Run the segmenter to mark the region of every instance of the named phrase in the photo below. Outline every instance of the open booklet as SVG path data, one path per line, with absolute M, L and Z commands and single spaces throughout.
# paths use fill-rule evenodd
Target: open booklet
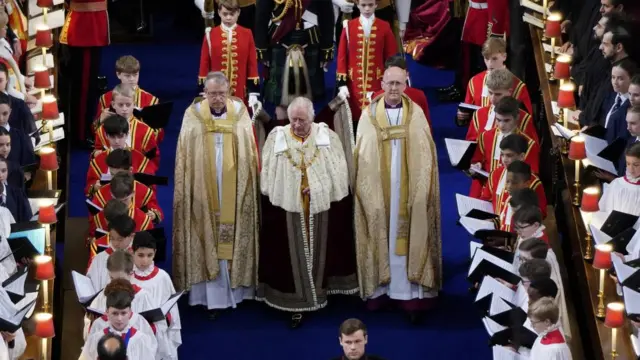
M 16 304 L 23 300 L 27 295 L 33 293 L 37 294 L 39 287 L 38 283 L 28 281 L 28 268 L 25 267 L 21 270 L 19 270 L 12 275 L 3 282 L 2 281 L 2 286 L 6 291 L 12 301 Z
M 593 136 L 587 135 L 583 132 L 582 134 L 585 139 L 585 145 L 587 158 L 581 161 L 585 167 L 593 167 L 610 173 L 616 175 L 618 172 L 616 166 L 625 148 L 625 141 L 622 139 L 617 139 L 609 145 L 606 140 Z
M 470 169 L 471 161 L 477 147 L 477 143 L 471 141 L 455 139 L 445 138 L 445 143 L 449 159 L 454 168 L 465 171 Z M 473 172 L 488 178 L 488 172 L 480 170 L 473 169 Z
M 173 108 L 173 102 L 166 102 L 153 105 L 151 105 L 143 108 L 134 110 L 134 116 L 141 120 L 145 123 L 150 127 L 154 129 L 162 129 L 166 127 L 169 121 Z
M 638 322 L 640 321 L 640 293 L 634 290 L 627 287 L 623 287 L 623 297 L 625 308 L 625 312 L 627 313 L 627 317 L 632 320 Z
M 470 241 L 470 259 L 472 259 L 478 249 L 480 249 L 500 258 L 512 264 L 514 259 L 514 254 L 510 251 L 504 249 L 489 245 L 485 245 L 481 243 L 473 241 Z
M 627 287 L 631 289 L 636 291 L 640 291 L 640 272 L 638 268 L 635 268 L 625 263 L 622 259 L 617 256 L 613 255 L 611 257 L 614 269 L 617 277 L 621 286 Z
M 504 326 L 518 326 L 524 324 L 527 318 L 527 312 L 523 308 L 525 306 L 517 306 L 506 300 L 498 296 L 493 296 L 488 314 L 493 321 Z
M 491 337 L 490 342 L 491 345 L 514 345 L 518 347 L 521 346 L 530 349 L 536 341 L 537 335 L 529 319 L 526 320 L 523 325 L 511 326 L 512 327 L 503 326 L 488 317 L 482 319 L 485 328 Z
M 596 244 L 609 244 L 613 247 L 613 251 L 624 254 L 628 254 L 629 245 L 634 238 L 640 237 L 640 236 L 636 236 L 636 233 L 640 234 L 640 232 L 636 231 L 632 226 L 613 237 L 612 237 L 605 233 L 597 227 L 590 223 L 589 227 L 594 240 Z
M 184 293 L 184 291 L 182 291 L 174 294 L 158 308 L 145 311 L 138 313 L 148 321 L 152 323 L 164 320 L 169 312 L 177 303 L 180 298 Z
M 21 326 L 22 321 L 28 316 L 28 314 L 32 313 L 35 307 L 36 301 L 35 299 L 30 302 L 19 308 L 16 306 L 0 306 L 0 331 L 12 333 L 16 332 Z
M 96 313 L 94 314 L 102 315 L 103 311 L 96 309 L 92 309 L 90 306 L 94 299 L 101 293 L 102 289 L 98 290 L 95 289 L 91 280 L 91 279 L 75 271 L 72 271 L 72 278 L 78 299 L 81 305 L 89 312 Z
M 577 135 L 577 132 L 569 129 L 565 127 L 558 122 L 557 122 L 552 125 L 551 129 L 555 136 L 562 137 L 568 140 Z
M 484 230 L 495 230 L 495 223 L 491 221 L 481 220 L 474 218 L 466 216 L 462 216 L 458 222 L 465 228 L 470 235 L 475 235 L 477 231 Z
M 516 290 L 511 289 L 491 276 L 485 276 L 477 292 L 475 302 L 479 302 L 486 298 L 495 297 L 501 298 L 516 306 L 523 308 L 528 305 L 528 295 L 526 290 L 522 284 L 518 284 Z M 486 311 L 489 311 L 491 304 L 489 301 Z
M 495 213 L 493 206 L 490 202 L 477 199 L 467 196 L 459 194 L 456 194 L 456 200 L 458 211 L 460 217 L 467 217 L 474 218 L 480 220 L 490 220 L 498 217 Z
M 516 272 L 512 263 L 506 261 L 482 249 L 476 250 L 468 272 L 468 281 L 475 283 L 480 281 L 487 276 L 503 280 L 511 284 L 516 285 L 521 281 L 520 277 Z

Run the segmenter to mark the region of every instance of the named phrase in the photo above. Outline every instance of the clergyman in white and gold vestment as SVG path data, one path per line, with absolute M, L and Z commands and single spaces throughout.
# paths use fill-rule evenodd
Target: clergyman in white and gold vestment
M 397 67 L 391 67 L 385 71 L 382 85 L 384 93 L 375 98 L 362 114 L 357 129 L 355 156 L 355 220 L 358 273 L 361 294 L 368 302 L 369 309 L 379 308 L 391 299 L 410 314 L 412 321 L 417 321 L 424 310 L 432 306 L 440 288 L 442 271 L 439 178 L 436 149 L 427 120 L 421 108 L 414 103 L 403 93 L 406 86 L 406 71 Z
M 302 319 L 302 313 L 317 310 L 324 307 L 330 294 L 357 294 L 356 268 L 352 216 L 352 198 L 349 193 L 348 169 L 343 148 L 337 134 L 325 124 L 314 123 L 313 104 L 308 98 L 298 97 L 293 100 L 287 109 L 290 125 L 275 127 L 268 136 L 262 151 L 261 192 L 263 196 L 261 203 L 262 215 L 260 239 L 259 282 L 257 297 L 276 309 L 292 313 L 291 326 L 296 328 Z
M 190 289 L 190 305 L 204 305 L 210 310 L 234 307 L 244 299 L 253 298 L 257 278 L 258 226 L 258 158 L 251 121 L 246 108 L 240 99 L 228 97 L 229 82 L 221 71 L 208 74 L 205 83 L 205 99 L 194 103 L 186 110 L 179 136 L 176 157 L 173 226 L 173 278 L 177 289 Z

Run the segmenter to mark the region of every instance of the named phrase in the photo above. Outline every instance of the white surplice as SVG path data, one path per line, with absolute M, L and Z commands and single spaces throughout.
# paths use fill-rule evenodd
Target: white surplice
M 12 252 L 8 242 L 8 238 L 11 233 L 11 224 L 15 223 L 15 219 L 9 210 L 4 207 L 0 207 L 0 259 L 5 258 L 1 263 L 4 270 L 5 271 L 0 273 L 0 282 L 5 281 L 8 277 L 16 272 L 17 268 L 16 262 L 13 256 L 9 256 Z
M 110 249 L 105 250 L 100 252 L 94 256 L 88 269 L 86 275 L 92 282 L 94 289 L 97 290 L 103 289 L 111 281 L 107 267 L 107 261 L 111 253 L 116 250 L 110 246 Z
M 129 326 L 133 327 L 151 337 L 156 337 L 153 330 L 146 319 L 134 312 L 132 312 L 129 322 Z M 88 336 L 98 333 L 104 334 L 104 329 L 108 328 L 110 325 L 105 315 L 95 320 L 91 326 Z
M 564 288 L 559 265 L 555 253 L 550 249 L 548 250 L 546 259 L 551 268 L 551 279 L 556 283 L 558 290 L 555 300 L 558 307 L 560 316 L 559 323 L 561 326 L 563 334 L 567 342 L 570 342 L 571 338 L 570 322 L 568 315 L 568 310 L 564 293 Z
M 199 305 L 203 305 L 210 309 L 222 309 L 230 307 L 235 308 L 237 304 L 246 299 L 254 299 L 255 292 L 253 287 L 240 287 L 232 289 L 230 283 L 230 277 L 227 260 L 219 260 L 219 266 L 220 270 L 218 276 L 215 280 L 203 282 L 192 285 L 189 296 L 189 304 L 192 306 Z M 222 199 L 223 150 L 223 134 L 219 133 L 215 133 L 216 163 L 216 177 L 218 192 L 218 200 Z M 243 106 L 242 102 L 234 101 L 235 113 L 239 113 Z M 219 116 L 212 115 L 214 120 L 219 120 L 226 119 L 226 112 Z M 199 112 L 200 102 L 196 106 Z
M 437 291 L 425 291 L 422 286 L 409 282 L 407 274 L 407 256 L 400 256 L 395 253 L 400 202 L 401 176 L 401 168 L 402 152 L 405 145 L 402 140 L 391 140 L 391 165 L 390 184 L 391 188 L 390 195 L 389 242 L 389 260 L 391 280 L 389 284 L 378 287 L 371 297 L 372 299 L 384 295 L 388 295 L 391 299 L 402 300 L 420 299 L 437 297 Z M 395 109 L 385 109 L 390 126 L 402 125 L 403 112 L 402 108 Z
M 143 271 L 134 266 L 134 276 L 132 279 L 132 283 L 137 285 L 151 294 L 152 298 L 156 300 L 160 306 L 176 292 L 171 279 L 167 272 L 159 268 L 152 264 L 149 268 Z M 171 356 L 177 358 L 177 347 L 182 344 L 181 331 L 181 321 L 177 303 L 170 311 L 171 319 L 171 323 L 167 330 L 167 335 L 172 342 L 170 352 Z
M 108 331 L 116 335 L 124 336 L 131 329 L 135 329 L 135 334 L 130 337 L 127 346 L 127 359 L 144 360 L 156 360 L 157 344 L 155 338 L 147 335 L 142 331 L 138 331 L 135 327 L 128 326 L 124 331 L 120 332 L 110 328 Z M 83 347 L 79 360 L 98 360 L 97 347 L 98 341 L 105 335 L 104 331 L 95 333 L 88 337 Z
M 609 212 L 614 210 L 634 215 L 640 215 L 640 193 L 640 184 L 633 179 L 629 179 L 626 177 L 618 177 L 611 182 L 604 192 L 599 202 L 600 211 Z
M 8 357 L 0 358 L 0 359 L 17 360 L 22 356 L 26 349 L 26 339 L 23 332 L 22 327 L 15 332 L 14 344 L 12 348 L 9 348 L 7 344 L 2 339 L 0 341 L 4 343 L 7 349 Z M 14 304 L 11 300 L 9 296 L 4 288 L 0 287 L 0 317 L 9 318 L 14 315 L 17 310 Z M 2 354 L 1 350 L 0 354 Z
M 553 328 L 540 334 L 539 335 L 533 345 L 530 352 L 529 358 L 533 360 L 571 360 L 572 358 L 570 350 L 567 344 L 563 339 L 563 333 L 556 325 Z

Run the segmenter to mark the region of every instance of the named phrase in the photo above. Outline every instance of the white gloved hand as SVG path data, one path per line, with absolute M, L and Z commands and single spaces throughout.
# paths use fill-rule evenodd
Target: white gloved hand
M 256 94 L 250 94 L 249 97 L 248 101 L 249 107 L 253 109 L 257 108 L 258 104 L 260 103 Z
M 406 31 L 407 23 L 401 22 L 399 24 L 399 36 L 402 41 L 404 39 L 404 35 Z
M 332 0 L 332 3 L 336 6 L 340 8 L 341 12 L 346 13 L 352 13 L 353 11 L 354 4 L 345 0 Z
M 338 96 L 343 100 L 347 100 L 345 99 L 349 98 L 349 92 L 346 86 L 342 86 L 340 88 L 339 86 Z

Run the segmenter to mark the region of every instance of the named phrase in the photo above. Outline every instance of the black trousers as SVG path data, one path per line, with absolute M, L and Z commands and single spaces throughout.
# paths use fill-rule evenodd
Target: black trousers
M 67 56 L 61 70 L 61 98 L 62 106 L 70 117 L 67 130 L 71 135 L 72 139 L 82 142 L 93 138 L 91 131 L 91 124 L 95 115 L 98 98 L 98 74 L 100 67 L 101 53 L 102 47 L 79 47 L 65 46 Z

